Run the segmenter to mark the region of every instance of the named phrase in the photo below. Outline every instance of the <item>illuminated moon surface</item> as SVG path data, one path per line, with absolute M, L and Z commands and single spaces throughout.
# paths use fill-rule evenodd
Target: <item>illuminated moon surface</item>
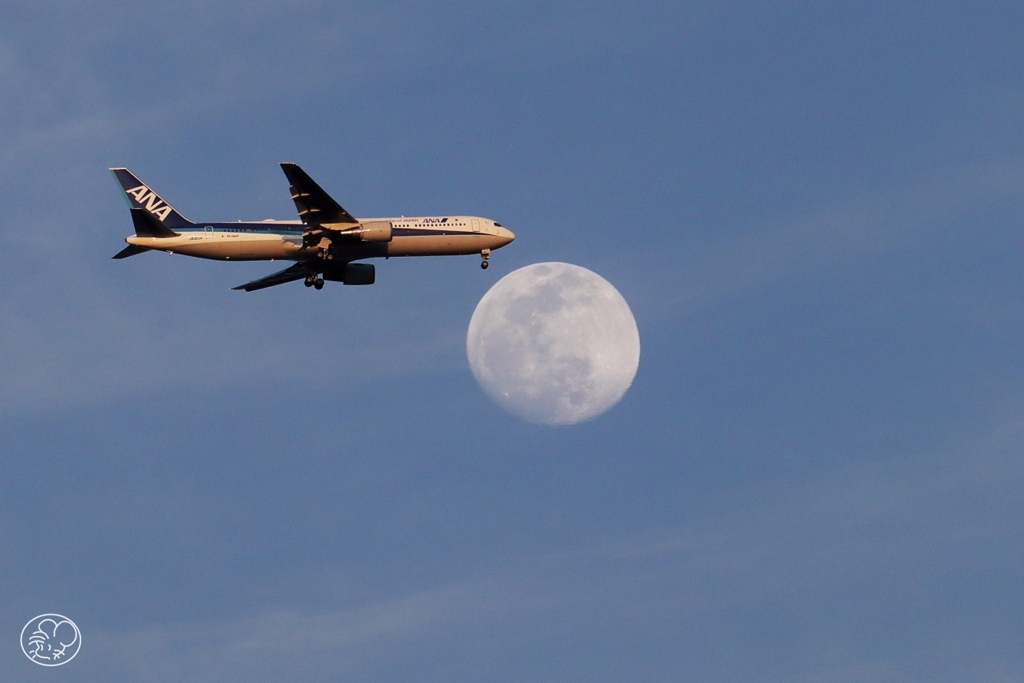
M 467 354 L 472 371 L 483 390 L 504 409 L 528 421 L 542 424 L 569 425 L 596 417 L 616 404 L 631 385 L 638 367 L 640 351 L 639 331 L 627 302 L 610 283 L 590 270 L 564 262 L 537 263 L 514 271 L 497 282 L 480 301 L 473 314 L 467 333 Z

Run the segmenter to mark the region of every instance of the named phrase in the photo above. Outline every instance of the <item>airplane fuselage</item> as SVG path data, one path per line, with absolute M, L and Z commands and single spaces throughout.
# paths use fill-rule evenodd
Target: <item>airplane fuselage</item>
M 179 235 L 175 237 L 149 237 L 134 235 L 125 238 L 128 244 L 207 259 L 241 261 L 282 259 L 295 261 L 316 260 L 321 244 L 303 244 L 304 225 L 299 221 L 266 220 L 228 223 L 197 223 L 193 228 L 178 228 Z M 511 232 L 492 220 L 475 216 L 444 216 L 440 217 L 400 217 L 360 219 L 361 222 L 389 222 L 392 226 L 391 241 L 367 242 L 354 240 L 350 243 L 334 241 L 333 248 L 335 258 L 346 261 L 376 257 L 474 254 L 508 244 L 514 237 Z

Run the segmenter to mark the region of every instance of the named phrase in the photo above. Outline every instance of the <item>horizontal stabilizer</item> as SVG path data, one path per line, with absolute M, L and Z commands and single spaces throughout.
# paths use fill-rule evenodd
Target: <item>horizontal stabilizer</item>
M 130 211 L 136 234 L 141 237 L 152 237 L 159 238 L 174 237 L 179 235 L 163 224 L 157 217 L 145 210 L 140 208 L 131 208 Z
M 111 258 L 116 259 L 123 259 L 151 250 L 147 247 L 135 245 L 129 245 Z

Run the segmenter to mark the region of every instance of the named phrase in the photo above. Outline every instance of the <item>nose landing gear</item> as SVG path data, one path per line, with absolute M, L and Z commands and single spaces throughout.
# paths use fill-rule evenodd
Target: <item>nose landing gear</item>
M 482 260 L 480 265 L 481 269 L 487 269 L 489 264 L 488 261 L 490 253 L 490 249 L 482 249 L 481 254 Z

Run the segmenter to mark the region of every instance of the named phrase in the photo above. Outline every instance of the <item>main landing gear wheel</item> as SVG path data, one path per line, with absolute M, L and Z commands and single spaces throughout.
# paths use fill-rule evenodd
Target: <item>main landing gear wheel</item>
M 321 290 L 324 286 L 324 282 L 323 278 L 316 278 L 313 284 L 316 290 Z
M 304 284 L 307 288 L 313 286 L 315 282 L 315 278 L 312 276 L 307 276 L 304 281 Z

